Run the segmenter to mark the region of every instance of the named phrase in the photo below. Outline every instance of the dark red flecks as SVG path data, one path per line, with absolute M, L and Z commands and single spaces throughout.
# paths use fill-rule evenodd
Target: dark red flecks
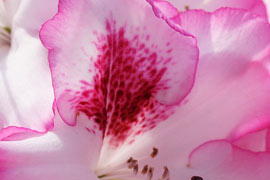
M 94 62 L 94 66 L 95 76 L 92 85 L 85 81 L 81 81 L 83 91 L 80 94 L 74 103 L 76 104 L 77 111 L 83 113 L 91 120 L 98 124 L 98 128 L 103 132 L 104 137 L 110 138 L 111 145 L 118 146 L 129 138 L 129 142 L 133 142 L 133 137 L 155 127 L 160 122 L 166 119 L 172 112 L 171 107 L 167 107 L 159 103 L 153 96 L 158 90 L 166 88 L 166 79 L 161 80 L 168 69 L 166 68 L 165 64 L 171 61 L 170 53 L 172 49 L 169 42 L 165 44 L 166 49 L 158 49 L 158 44 L 149 43 L 151 36 L 147 34 L 145 29 L 136 28 L 136 33 L 129 33 L 127 38 L 127 27 L 121 27 L 117 28 L 115 21 L 106 21 L 107 34 L 102 34 L 94 33 L 98 39 L 95 44 L 99 53 L 97 57 L 89 59 Z M 88 129 L 86 130 L 92 132 L 92 130 Z M 164 51 L 164 54 L 159 53 Z

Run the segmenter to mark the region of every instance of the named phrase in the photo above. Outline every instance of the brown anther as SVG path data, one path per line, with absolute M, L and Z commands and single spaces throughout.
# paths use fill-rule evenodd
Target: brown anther
M 137 164 L 130 163 L 128 167 L 130 169 L 135 168 L 133 167 Z
M 148 171 L 148 165 L 145 165 L 142 170 L 141 172 L 144 176 Z
M 154 168 L 152 167 L 151 166 L 148 172 L 148 180 L 152 180 L 154 171 Z
M 156 157 L 158 153 L 158 149 L 154 147 L 153 148 L 153 152 L 151 153 L 151 157 L 154 158 Z
M 169 170 L 167 166 L 164 166 L 164 172 L 162 176 L 162 179 L 168 179 L 169 177 Z
M 184 7 L 186 11 L 190 10 L 190 7 L 188 5 L 184 5 L 186 6 Z
M 138 161 L 133 159 L 129 164 L 128 168 L 131 169 L 135 167 Z
M 138 164 L 136 164 L 133 169 L 134 174 L 136 175 L 138 172 L 139 168 Z
M 194 176 L 190 179 L 193 180 L 203 180 L 203 178 L 199 176 Z
M 137 164 L 138 161 L 134 159 L 134 161 L 133 159 L 131 163 L 136 164 Z
M 127 163 L 129 163 L 134 160 L 133 159 L 131 156 L 127 161 Z

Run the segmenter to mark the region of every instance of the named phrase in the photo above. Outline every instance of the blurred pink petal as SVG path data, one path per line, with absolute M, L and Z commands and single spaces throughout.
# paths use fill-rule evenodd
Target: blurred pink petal
M 34 129 L 40 131 L 46 131 L 52 127 L 52 123 L 53 113 L 52 109 L 53 97 L 53 91 L 51 85 L 51 80 L 50 73 L 47 61 L 47 51 L 42 45 L 39 39 L 39 30 L 42 24 L 48 19 L 52 17 L 56 10 L 57 2 L 52 0 L 48 1 L 44 1 L 40 0 L 36 1 L 28 0 L 23 1 L 8 0 L 4 1 L 1 1 L 1 9 L 0 20 L 3 24 L 2 27 L 9 28 L 10 32 L 6 31 L 6 37 L 8 34 L 10 41 L 0 48 L 1 53 L 0 66 L 0 122 L 0 128 L 11 126 L 16 126 Z
M 101 145 L 101 138 L 100 140 L 87 132 L 81 124 L 79 124 L 75 127 L 67 127 L 57 116 L 55 119 L 55 126 L 53 130 L 46 133 L 40 133 L 32 131 L 29 129 L 21 129 L 19 134 L 15 133 L 11 136 L 6 138 L 4 141 L 0 141 L 0 151 L 1 155 L 0 160 L 0 180 L 14 180 L 18 179 L 25 180 L 36 180 L 38 179 L 45 180 L 49 179 L 62 180 L 66 179 L 71 180 L 81 179 L 82 180 L 97 179 L 92 173 L 91 170 L 96 165 Z
M 270 152 L 259 152 L 255 153 L 244 149 L 239 148 L 233 145 L 227 141 L 221 140 L 217 141 L 208 142 L 202 145 L 195 150 L 190 157 L 190 165 L 189 169 L 194 173 L 198 174 L 208 180 L 213 180 L 217 179 L 222 180 L 234 179 L 243 180 L 249 179 L 260 180 L 266 180 L 269 178 L 270 158 Z
M 267 15 L 266 12 L 266 8 L 262 0 L 167 0 L 171 3 L 180 11 L 184 12 L 183 11 L 195 9 L 201 9 L 206 11 L 213 12 L 218 9 L 224 7 L 236 8 L 249 10 L 250 11 L 254 13 L 265 17 Z

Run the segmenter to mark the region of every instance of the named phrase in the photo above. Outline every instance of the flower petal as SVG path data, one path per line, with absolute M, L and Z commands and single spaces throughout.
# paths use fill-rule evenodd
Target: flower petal
M 5 57 L 1 58 L 0 65 L 0 100 L 1 98 L 0 107 L 0 128 L 6 127 L 11 125 L 34 129 L 42 132 L 46 131 L 52 127 L 52 119 L 53 115 L 52 106 L 54 97 L 53 96 L 53 92 L 51 84 L 51 78 L 47 58 L 47 51 L 42 45 L 39 39 L 38 34 L 41 25 L 44 21 L 52 16 L 52 12 L 48 13 L 42 13 L 42 19 L 37 18 L 36 13 L 37 15 L 36 9 L 41 9 L 45 7 L 35 3 L 26 4 L 30 1 L 22 1 L 13 17 L 12 24 L 12 40 L 10 49 Z M 31 21 L 32 16 L 39 20 L 31 27 L 22 26 L 23 23 Z M 48 6 L 52 9 L 57 6 L 56 2 Z M 6 0 L 7 2 L 17 4 L 15 1 Z M 23 14 L 27 11 L 27 15 Z
M 90 119 L 96 123 L 90 129 L 96 131 L 102 131 L 105 136 L 110 136 L 110 143 L 116 146 L 126 140 L 128 136 L 140 133 L 135 126 L 139 126 L 145 131 L 153 127 L 165 118 L 157 116 L 166 116 L 163 109 L 169 109 L 172 105 L 177 104 L 188 94 L 193 85 L 198 53 L 194 40 L 181 34 L 168 26 L 165 22 L 155 17 L 150 6 L 146 2 L 118 0 L 112 1 L 82 0 L 78 1 L 70 0 L 61 0 L 58 14 L 50 21 L 44 25 L 41 31 L 41 38 L 44 44 L 49 50 L 49 59 L 51 67 L 56 98 L 56 103 L 61 116 L 68 125 L 76 125 L 76 117 Z M 152 115 L 149 111 L 155 111 Z
M 235 8 L 245 9 L 265 17 L 267 16 L 266 12 L 266 8 L 262 0 L 224 0 L 220 1 L 212 0 L 180 0 L 182 1 L 176 0 L 167 0 L 171 3 L 182 12 L 187 10 L 196 9 L 201 9 L 212 12 L 222 7 L 226 7 Z
M 77 127 L 69 127 L 58 119 L 57 118 L 55 127 L 53 130 L 47 133 L 39 134 L 29 129 L 25 129 L 25 133 L 28 133 L 28 137 L 21 137 L 26 134 L 19 134 L 10 135 L 9 138 L 4 141 L 0 141 L 0 150 L 1 154 L 0 161 L 0 179 L 7 180 L 14 180 L 19 178 L 23 180 L 33 180 L 40 179 L 44 180 L 49 178 L 56 179 L 61 179 L 74 180 L 79 178 L 84 180 L 94 179 L 93 171 L 96 166 L 102 142 L 102 136 L 97 136 L 89 133 L 82 124 L 78 123 Z M 17 137 L 15 140 L 12 136 Z M 22 129 L 20 133 L 23 133 Z
M 2 180 L 18 180 L 16 179 L 25 180 L 38 180 L 36 179 L 43 180 L 53 179 L 62 180 L 77 180 L 78 178 L 81 180 L 98 180 L 98 179 L 95 174 L 86 167 L 88 166 L 83 166 L 76 164 L 60 163 L 62 164 L 48 164 L 43 166 L 41 165 L 35 165 L 31 167 L 21 168 L 17 169 L 6 170 L 8 169 L 1 169 L 0 176 Z
M 263 54 L 265 49 L 269 48 L 270 37 L 269 30 L 269 25 L 267 21 L 263 18 L 258 17 L 248 12 L 227 8 L 222 8 L 213 13 L 213 14 L 202 11 L 189 11 L 181 14 L 181 26 L 186 30 L 192 34 L 197 38 L 201 57 L 208 53 L 219 53 L 225 51 L 229 51 L 236 54 L 249 58 L 252 60 L 262 59 L 266 53 L 268 55 L 270 54 L 266 52 Z
M 43 24 L 57 13 L 58 1 L 52 0 L 45 0 L 47 1 L 41 0 L 25 0 L 20 2 L 19 8 L 15 14 L 14 16 L 13 23 L 13 28 L 21 28 L 25 30 L 29 34 L 35 37 L 36 38 L 38 38 L 39 32 L 42 25 Z M 7 1 L 15 1 L 10 3 L 14 4 L 17 0 L 4 0 Z
M 190 174 L 194 174 L 199 175 L 205 179 L 214 180 L 214 179 L 225 180 L 231 179 L 244 180 L 248 179 L 261 180 L 269 178 L 270 158 L 270 152 L 257 153 L 253 153 L 249 151 L 244 150 L 230 144 L 229 142 L 220 140 L 221 141 L 216 141 L 208 142 L 204 144 L 195 150 L 192 154 L 190 158 Z M 179 174 L 180 177 L 184 177 Z
M 253 132 L 250 132 L 239 138 L 232 141 L 232 144 L 243 149 L 248 150 L 255 152 L 258 152 L 269 151 L 269 128 L 264 128 L 264 129 Z
M 21 36 L 19 41 L 17 40 L 17 47 L 13 46 L 8 57 L 1 62 L 1 82 L 0 96 L 1 100 L 0 109 L 2 123 L 1 127 L 5 127 L 11 125 L 27 127 L 41 131 L 44 131 L 51 127 L 53 113 L 52 109 L 53 99 L 53 94 L 51 85 L 50 74 L 47 62 L 46 61 L 46 52 L 42 46 L 38 39 L 30 37 L 26 34 L 17 31 L 13 36 Z

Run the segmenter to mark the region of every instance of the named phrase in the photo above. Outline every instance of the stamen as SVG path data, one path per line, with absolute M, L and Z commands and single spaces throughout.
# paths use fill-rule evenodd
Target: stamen
M 184 7 L 186 11 L 190 10 L 190 7 L 188 5 L 184 5 L 186 6 Z
M 137 160 L 133 160 L 129 163 L 128 168 L 130 169 L 134 168 L 137 164 L 138 161 Z
M 127 161 L 127 163 L 130 163 L 133 159 L 131 156 Z
M 199 176 L 194 176 L 190 179 L 193 180 L 203 180 L 203 178 Z
M 167 166 L 164 166 L 164 172 L 162 176 L 163 179 L 169 179 L 169 170 Z
M 156 157 L 158 153 L 158 149 L 154 147 L 153 148 L 153 152 L 151 153 L 151 157 L 154 158 Z
M 139 168 L 138 164 L 136 164 L 133 169 L 134 174 L 137 175 Z
M 147 172 L 148 170 L 148 165 L 145 165 L 142 170 L 141 172 L 144 176 Z
M 150 155 L 142 156 L 138 159 L 134 159 L 133 157 L 129 157 L 127 160 L 120 164 L 116 165 L 108 165 L 102 168 L 95 171 L 95 173 L 99 179 L 106 180 L 138 180 L 142 178 L 145 174 L 146 179 L 149 180 L 153 180 L 154 176 L 154 167 L 149 164 L 145 164 L 143 167 L 140 161 L 149 160 L 149 158 L 154 158 L 158 155 L 159 151 L 159 149 L 155 147 L 152 148 L 152 152 Z M 169 168 L 167 166 L 163 166 L 164 170 L 162 176 L 158 179 L 163 180 L 170 180 Z M 194 180 L 202 180 L 200 179 L 191 179 Z M 140 171 L 140 174 L 137 173 Z M 143 168 L 138 168 L 141 167 Z
M 148 172 L 148 180 L 152 180 L 153 176 L 154 168 L 152 167 L 151 166 Z

